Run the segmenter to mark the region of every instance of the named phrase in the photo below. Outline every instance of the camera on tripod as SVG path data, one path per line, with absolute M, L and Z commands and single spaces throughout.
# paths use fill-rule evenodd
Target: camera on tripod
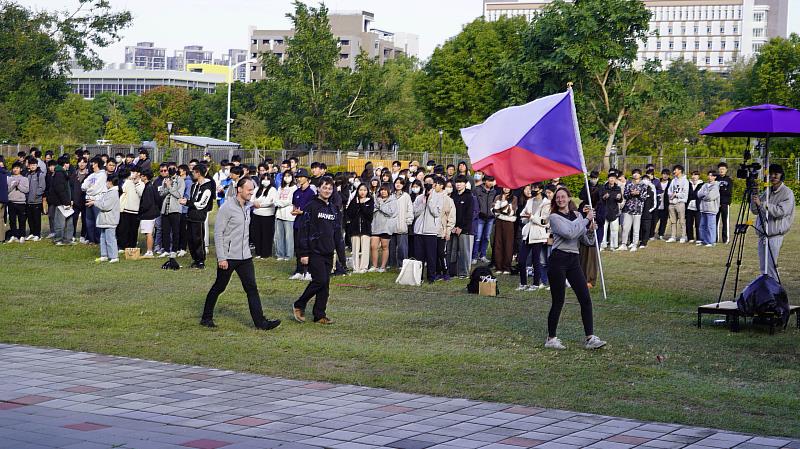
M 758 175 L 762 168 L 761 164 L 757 162 L 747 163 L 751 158 L 751 154 L 750 150 L 745 150 L 743 157 L 743 162 L 737 170 L 737 178 L 747 180 L 747 185 L 748 189 L 755 186 L 757 181 Z

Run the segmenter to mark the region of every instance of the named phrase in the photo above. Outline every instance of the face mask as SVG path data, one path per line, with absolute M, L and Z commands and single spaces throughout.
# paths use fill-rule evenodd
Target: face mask
M 409 172 L 411 173 L 415 173 L 417 171 L 417 167 L 415 166 L 410 166 L 409 168 Z
M 453 188 L 451 187 L 446 187 L 444 190 L 448 195 L 452 193 L 453 192 Z
M 353 184 L 355 180 L 355 178 L 349 178 L 348 181 L 348 183 Z
M 404 175 L 399 175 L 399 179 L 404 179 L 405 181 L 406 177 L 405 175 Z
M 122 162 L 123 158 L 119 156 L 118 155 L 115 159 L 118 164 Z
M 291 183 L 292 181 L 292 177 L 290 176 L 285 176 L 284 178 L 286 182 L 287 183 Z
M 355 188 L 356 188 L 361 185 L 361 181 L 359 179 L 355 179 L 352 183 Z
M 415 194 L 419 194 L 420 192 L 420 188 L 418 187 L 414 187 L 410 190 Z
M 231 171 L 227 168 L 226 167 L 223 171 L 223 173 L 225 176 L 229 176 L 230 172 Z
M 481 180 L 482 178 L 483 177 L 479 174 L 475 174 L 474 177 L 475 180 Z
M 270 185 L 270 180 L 265 178 L 265 179 L 262 180 L 262 186 L 266 187 Z

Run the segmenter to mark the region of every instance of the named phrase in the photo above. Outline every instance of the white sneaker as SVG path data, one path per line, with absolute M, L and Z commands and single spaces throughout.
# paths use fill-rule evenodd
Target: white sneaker
M 16 241 L 19 243 L 25 243 L 25 239 L 24 238 L 20 238 Z
M 473 265 L 477 264 L 478 260 L 476 259 L 472 259 L 471 261 L 471 265 Z
M 626 245 L 625 244 L 621 244 L 615 249 L 618 251 L 627 251 L 628 249 Z
M 529 285 L 526 291 L 532 292 L 537 291 L 543 287 L 540 285 Z
M 95 262 L 104 262 L 108 261 L 108 258 L 106 257 L 100 257 L 95 259 Z
M 289 277 L 289 280 L 302 280 L 303 278 L 303 274 L 301 273 L 296 273 Z
M 517 291 L 529 291 L 529 287 L 527 285 L 523 284 L 519 284 L 519 285 L 516 290 Z
M 33 236 L 35 235 L 31 234 L 24 239 L 26 240 L 31 240 L 35 237 Z
M 49 233 L 46 238 L 51 239 L 53 239 L 55 237 L 55 233 Z
M 66 244 L 62 242 L 58 241 L 60 242 L 56 242 L 55 245 L 56 246 L 65 246 Z
M 376 272 L 379 270 L 376 267 L 372 267 L 368 269 L 367 272 L 372 273 Z
M 386 269 L 385 268 L 379 268 L 376 270 L 378 273 L 382 273 L 386 272 Z
M 694 239 L 690 239 L 689 241 L 688 239 L 688 243 L 694 243 L 695 241 Z
M 124 254 L 125 250 L 124 252 L 124 249 L 119 249 L 118 252 L 118 254 Z
M 566 348 L 562 343 L 559 338 L 555 337 L 554 338 L 550 338 L 546 340 L 544 347 L 548 349 L 565 350 Z
M 34 236 L 31 240 L 30 238 L 31 241 L 36 242 L 40 241 L 41 239 L 42 238 L 38 236 Z
M 170 254 L 166 252 L 161 252 L 158 257 L 163 258 L 169 257 Z
M 118 257 L 113 259 L 109 260 L 109 263 L 118 263 L 119 261 Z
M 637 251 L 637 247 L 635 245 L 631 245 L 629 249 L 630 252 L 635 252 Z
M 597 349 L 602 347 L 606 345 L 606 342 L 601 340 L 597 337 L 593 335 L 589 337 L 589 338 L 585 340 L 584 347 L 587 349 Z
M 484 257 L 480 259 L 480 260 L 485 263 L 489 263 L 492 261 L 486 257 Z
M 12 237 L 4 243 L 7 243 L 5 244 L 12 243 L 13 243 L 17 241 L 17 238 L 16 237 Z
M 87 244 L 88 242 L 84 237 L 80 237 L 79 242 L 81 244 Z
M 706 244 L 705 247 L 713 247 L 716 245 L 712 244 Z
M 602 246 L 600 246 L 599 249 L 600 252 L 602 252 L 606 250 L 606 247 Z
M 672 243 L 676 242 L 676 239 L 674 238 L 668 238 L 670 239 L 666 240 L 666 243 Z
M 186 256 L 187 252 L 185 250 L 181 250 L 177 252 L 177 257 L 182 257 Z M 261 258 L 259 257 L 258 257 L 259 259 Z
M 679 244 L 680 243 L 682 244 L 687 242 L 688 241 L 684 238 L 682 238 L 679 240 Z
M 639 245 L 638 249 L 639 248 L 640 249 L 644 249 L 647 247 L 644 245 Z
M 566 288 L 571 288 L 571 285 L 569 281 L 567 279 L 565 282 Z
M 308 271 L 302 278 L 302 280 L 307 281 L 311 281 L 312 279 L 312 277 L 310 273 Z

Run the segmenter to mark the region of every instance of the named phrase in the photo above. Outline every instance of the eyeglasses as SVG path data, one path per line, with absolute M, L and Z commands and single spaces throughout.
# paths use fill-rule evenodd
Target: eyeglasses
M 159 171 L 162 173 L 166 173 L 169 171 L 165 169 L 163 169 Z

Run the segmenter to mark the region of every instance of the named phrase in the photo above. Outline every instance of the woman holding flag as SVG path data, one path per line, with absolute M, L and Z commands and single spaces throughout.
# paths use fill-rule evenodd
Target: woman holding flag
M 550 283 L 552 303 L 548 316 L 548 337 L 545 344 L 546 348 L 562 350 L 566 348 L 556 336 L 556 332 L 565 297 L 566 281 L 570 284 L 578 299 L 586 338 L 584 342 L 585 349 L 597 349 L 607 344 L 593 334 L 593 313 L 591 299 L 584 275 L 580 265 L 579 247 L 581 243 L 591 246 L 595 246 L 597 225 L 594 220 L 594 212 L 588 205 L 583 208 L 583 215 L 578 212 L 568 189 L 562 187 L 557 190 L 551 208 L 550 222 L 553 239 L 552 253 L 549 260 L 548 275 Z

